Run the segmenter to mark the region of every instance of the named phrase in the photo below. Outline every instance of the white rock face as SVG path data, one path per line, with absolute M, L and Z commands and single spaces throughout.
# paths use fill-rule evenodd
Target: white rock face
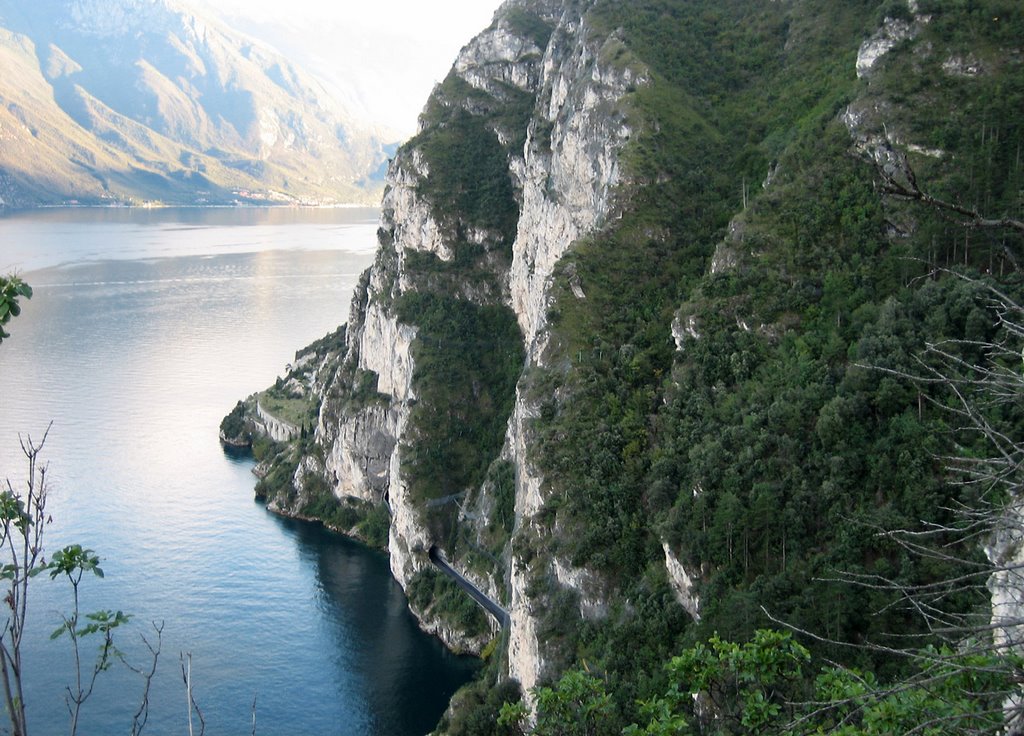
M 414 369 L 411 347 L 416 336 L 416 328 L 399 322 L 386 306 L 390 273 L 378 261 L 371 273 L 366 304 L 361 310 L 354 304 L 353 317 L 359 326 L 349 337 L 360 369 L 377 373 L 377 392 L 389 395 L 391 400 L 387 407 L 372 408 L 343 416 L 335 439 L 328 454 L 328 466 L 336 475 L 335 493 L 341 495 L 346 493 L 378 502 L 386 499 L 392 515 L 388 546 L 392 573 L 403 586 L 407 585 L 417 570 L 427 563 L 425 552 L 429 545 L 428 536 L 420 524 L 401 472 L 401 441 L 405 433 L 414 396 L 412 385 Z M 422 232 L 430 216 L 428 207 L 409 190 L 397 195 L 394 186 L 384 203 L 383 227 L 395 233 Z M 392 181 L 406 180 L 409 174 L 396 165 L 389 175 Z M 445 639 L 454 647 L 462 644 L 458 641 Z M 396 243 L 400 249 L 405 242 L 399 239 Z
M 505 84 L 530 93 L 535 89 L 537 80 L 535 71 L 530 64 L 523 64 L 524 59 L 531 56 L 539 57 L 543 52 L 533 41 L 519 36 L 503 25 L 499 24 L 481 34 L 461 52 L 454 65 L 454 71 L 473 87 L 493 94 L 501 94 L 500 84 Z
M 389 493 L 392 516 L 388 548 L 392 573 L 398 582 L 405 588 L 419 569 L 428 563 L 426 553 L 430 545 L 429 537 L 419 522 L 414 505 L 409 498 L 407 485 L 403 482 L 400 470 L 401 460 L 401 448 L 397 447 L 391 458 Z M 405 421 L 402 421 L 399 429 L 404 430 Z M 407 412 L 403 418 L 407 421 Z
M 520 180 L 523 201 L 509 280 L 512 306 L 525 337 L 529 364 L 541 366 L 547 339 L 547 313 L 550 300 L 551 278 L 556 265 L 575 242 L 601 228 L 612 215 L 611 195 L 622 178 L 618 159 L 631 134 L 620 105 L 628 91 L 648 81 L 627 68 L 605 68 L 599 63 L 604 45 L 618 43 L 614 38 L 602 42 L 577 16 L 563 16 L 543 57 L 537 120 L 529 133 L 523 162 L 514 172 Z M 537 685 L 545 667 L 526 590 L 525 574 L 513 566 L 511 577 L 511 631 L 509 647 L 509 674 L 519 681 L 525 693 Z M 516 526 L 524 524 L 543 507 L 543 479 L 529 461 L 529 423 L 540 411 L 528 402 L 520 384 L 505 446 L 516 464 Z M 561 583 L 579 592 L 582 611 L 587 615 L 602 614 L 591 577 L 587 571 L 563 568 L 555 568 Z M 577 298 L 585 298 L 586 283 L 573 283 Z
M 379 504 L 387 491 L 390 478 L 391 459 L 397 434 L 396 419 L 393 412 L 385 406 L 375 405 L 361 410 L 339 425 L 337 434 L 325 459 L 325 467 L 328 477 L 334 481 L 334 494 L 340 497 L 347 496 Z
M 528 581 L 526 571 L 520 569 L 517 563 L 513 562 L 510 578 L 512 605 L 509 611 L 510 617 L 510 628 L 508 654 L 509 674 L 518 680 L 523 690 L 527 695 L 527 702 L 532 704 L 531 690 L 539 684 L 543 671 L 544 663 L 539 644 L 537 620 L 532 614 L 527 589 Z
M 542 487 L 542 478 L 539 473 L 528 460 L 529 442 L 529 423 L 540 413 L 525 400 L 521 384 L 517 389 L 515 403 L 506 439 L 506 455 L 515 462 L 517 471 L 515 512 L 516 516 L 516 527 L 520 527 L 523 520 L 533 516 L 541 510 L 543 504 Z
M 916 25 L 900 19 L 886 18 L 882 27 L 869 39 L 862 44 L 859 50 L 856 65 L 857 77 L 861 78 L 869 75 L 876 62 L 890 51 L 899 43 L 914 37 L 917 32 Z
M 724 242 L 717 245 L 711 261 L 709 270 L 711 274 L 720 273 L 734 269 L 740 263 L 740 258 L 738 250 L 738 243 L 734 242 Z
M 510 283 L 512 304 L 526 339 L 530 359 L 537 362 L 544 346 L 549 283 L 554 267 L 573 243 L 602 226 L 610 215 L 610 196 L 620 179 L 618 156 L 631 135 L 618 104 L 630 88 L 647 82 L 628 69 L 606 70 L 597 63 L 603 46 L 578 19 L 564 18 L 543 59 L 540 100 L 537 117 L 545 123 L 531 131 L 525 150 L 525 162 L 516 173 L 521 179 L 523 203 L 514 249 Z
M 663 547 L 669 579 L 678 601 L 696 622 L 700 622 L 699 598 L 693 591 L 695 576 L 691 576 L 672 552 L 667 542 L 663 542 Z
M 984 551 L 996 571 L 989 578 L 987 585 L 991 598 L 991 619 L 993 643 L 997 651 L 1024 655 L 1024 502 L 1017 500 L 1009 504 L 1004 513 L 1002 522 Z M 1024 694 L 1019 692 L 1004 701 L 1004 711 L 1007 715 L 1007 733 L 1017 733 L 1023 724 L 1021 715 L 1024 704 Z
M 316 439 L 325 450 L 325 475 L 337 497 L 348 496 L 375 503 L 388 502 L 394 513 L 396 504 L 390 492 L 401 487 L 398 443 L 408 419 L 410 401 L 415 400 L 412 384 L 414 364 L 410 351 L 417 332 L 414 327 L 400 323 L 385 305 L 390 296 L 388 266 L 378 261 L 371 270 L 369 280 L 354 295 L 349 316 L 346 354 L 340 359 L 377 375 L 377 391 L 391 398 L 388 403 L 376 403 L 355 409 L 330 406 L 328 397 L 321 410 Z M 403 228 L 414 230 L 427 209 L 422 203 L 414 202 L 407 208 L 395 205 L 393 200 L 385 199 L 382 227 L 393 232 Z M 408 175 L 396 166 L 389 175 L 397 181 Z M 330 397 L 330 386 L 321 384 L 316 387 L 322 396 Z M 406 514 L 400 517 L 408 528 Z
M 454 255 L 449 245 L 445 243 L 440 227 L 433 217 L 429 207 L 416 193 L 416 187 L 419 181 L 428 175 L 429 170 L 418 151 L 414 151 L 410 159 L 410 170 L 397 166 L 390 178 L 390 188 L 385 206 L 390 206 L 397 213 L 401 213 L 401 219 L 395 223 L 395 238 L 402 248 L 432 253 L 444 261 L 451 261 Z
M 677 315 L 673 321 L 671 327 L 674 341 L 677 350 L 684 350 L 687 342 L 691 340 L 700 340 L 700 334 L 698 330 L 698 321 L 696 315 Z
M 379 303 L 372 303 L 367 310 L 360 346 L 360 368 L 378 373 L 377 391 L 392 396 L 393 401 L 404 402 L 413 398 L 412 384 L 413 364 L 410 349 L 417 330 L 413 327 L 398 323 L 397 319 L 387 314 Z

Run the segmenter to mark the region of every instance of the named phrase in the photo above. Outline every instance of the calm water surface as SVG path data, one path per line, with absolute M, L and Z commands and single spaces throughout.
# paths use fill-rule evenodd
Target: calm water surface
M 251 461 L 223 453 L 216 438 L 219 421 L 238 399 L 273 382 L 299 348 L 345 321 L 351 290 L 375 249 L 376 210 L 57 210 L 0 217 L 0 273 L 18 269 L 36 291 L 0 349 L 0 477 L 22 478 L 17 432 L 40 436 L 53 420 L 46 448 L 52 483 L 47 549 L 77 541 L 100 554 L 107 578 L 84 581 L 85 609 L 122 609 L 135 617 L 119 641 L 129 659 L 139 662 L 144 652 L 138 638 L 154 620 L 164 622 L 163 649 L 147 733 L 187 733 L 187 716 L 178 658 L 191 651 L 193 683 L 210 734 L 250 734 L 255 711 L 257 734 L 421 734 L 432 729 L 453 691 L 471 675 L 475 663 L 454 657 L 416 629 L 401 590 L 390 577 L 385 557 L 310 526 L 273 517 L 252 500 Z M 61 733 L 68 723 L 61 694 L 71 666 L 66 642 L 48 640 L 70 602 L 68 589 L 40 578 L 33 591 L 27 677 L 31 727 L 38 733 Z M 127 733 L 142 684 L 122 667 L 101 678 L 80 734 Z

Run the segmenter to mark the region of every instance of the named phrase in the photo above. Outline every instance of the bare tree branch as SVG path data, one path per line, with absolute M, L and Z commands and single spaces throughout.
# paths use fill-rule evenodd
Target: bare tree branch
M 875 164 L 882 183 L 883 192 L 903 200 L 920 202 L 938 211 L 957 215 L 965 219 L 958 220 L 958 224 L 966 228 L 1001 229 L 1008 229 L 1024 233 L 1024 221 L 1007 217 L 996 218 L 988 217 L 979 212 L 978 207 L 969 207 L 937 197 L 921 189 L 917 182 L 915 174 L 903 152 L 889 148 L 890 158 L 895 158 L 899 165 L 882 166 Z M 897 177 L 900 172 L 903 176 Z
M 150 654 L 149 667 L 144 670 L 131 664 L 121 655 L 121 661 L 133 672 L 143 678 L 144 685 L 139 707 L 133 715 L 131 731 L 131 736 L 140 736 L 148 721 L 149 709 L 149 699 L 152 682 L 156 672 L 158 660 L 162 649 L 162 634 L 164 627 L 164 623 L 157 624 L 153 621 L 152 626 L 156 635 L 156 643 L 151 642 L 145 635 L 139 635 Z

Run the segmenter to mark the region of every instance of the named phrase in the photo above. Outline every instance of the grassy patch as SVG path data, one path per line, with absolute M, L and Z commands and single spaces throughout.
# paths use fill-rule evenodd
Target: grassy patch
M 306 398 L 289 397 L 273 389 L 270 389 L 259 394 L 258 400 L 262 408 L 276 418 L 298 427 L 308 426 L 315 419 L 316 403 Z

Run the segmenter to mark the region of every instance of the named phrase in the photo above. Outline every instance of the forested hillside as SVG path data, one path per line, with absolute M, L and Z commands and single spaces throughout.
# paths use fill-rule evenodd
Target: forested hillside
M 941 610 L 989 620 L 987 529 L 927 536 L 939 555 L 917 554 L 886 531 L 956 528 L 964 510 L 1006 502 L 1019 474 L 994 485 L 967 483 L 950 469 L 958 458 L 984 458 L 993 448 L 969 420 L 944 410 L 958 405 L 948 382 L 937 381 L 928 345 L 951 345 L 961 368 L 992 359 L 986 344 L 1020 355 L 1020 334 L 1007 329 L 1006 306 L 1021 295 L 1018 261 L 1023 248 L 1024 12 L 1016 0 L 715 0 L 511 0 L 459 59 L 424 111 L 420 134 L 400 152 L 390 174 L 379 256 L 355 300 L 345 344 L 321 353 L 313 384 L 323 386 L 318 431 L 303 451 L 288 449 L 275 507 L 298 514 L 316 504 L 388 508 L 391 564 L 425 626 L 490 658 L 479 683 L 457 698 L 441 730 L 459 734 L 503 733 L 498 708 L 540 685 L 576 672 L 558 696 L 569 702 L 559 733 L 615 733 L 652 717 L 639 703 L 667 691 L 669 658 L 713 639 L 747 641 L 761 628 L 801 630 L 789 685 L 765 696 L 764 719 L 732 722 L 722 701 L 685 695 L 692 688 L 708 693 L 708 665 L 673 668 L 671 679 L 687 676 L 673 705 L 698 733 L 769 731 L 779 695 L 812 699 L 815 674 L 836 663 L 873 673 L 861 682 L 898 682 L 918 667 L 892 650 L 953 643 L 899 591 L 952 578 L 964 581 L 941 595 Z M 504 633 L 444 587 L 426 556 L 434 546 L 510 608 L 512 627 Z M 1011 381 L 1010 400 L 980 405 L 980 415 L 1005 438 L 1021 437 L 1021 403 Z M 842 721 L 805 723 L 804 731 L 871 732 L 863 708 Z M 586 731 L 585 703 L 599 703 L 601 731 Z M 975 700 L 999 714 L 1000 702 Z

